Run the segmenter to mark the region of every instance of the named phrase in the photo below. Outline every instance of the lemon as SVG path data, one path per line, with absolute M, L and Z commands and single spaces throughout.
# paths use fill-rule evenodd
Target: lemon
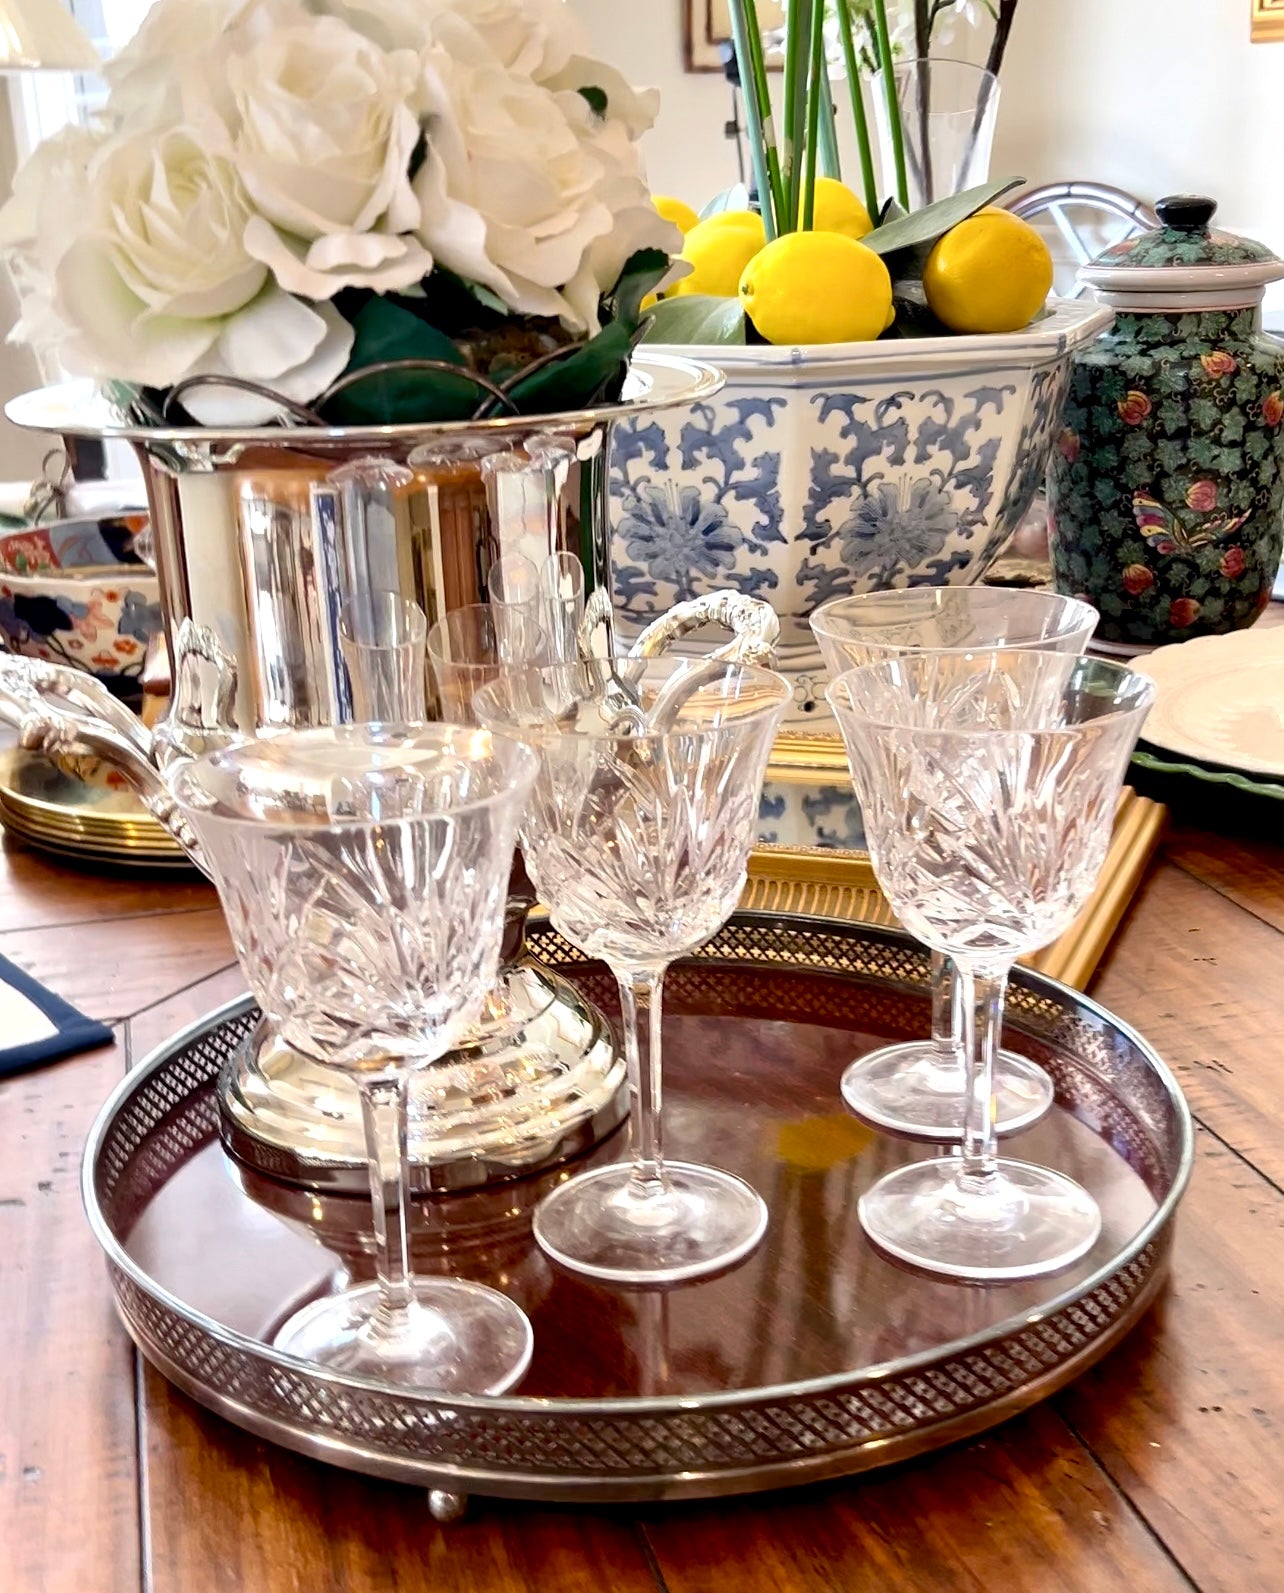
M 785 235 L 766 245 L 746 267 L 740 279 L 739 292 L 744 309 L 760 335 L 772 344 L 813 344 L 876 339 L 887 325 L 892 305 L 892 284 L 884 261 L 864 245 L 839 233 L 810 231 Z
M 761 215 L 746 211 L 729 211 L 714 215 L 696 224 L 686 236 L 681 257 L 692 265 L 693 271 L 666 291 L 666 296 L 701 294 L 729 297 L 735 296 L 745 266 L 764 247 L 765 233 Z
M 1041 309 L 1053 283 L 1053 263 L 1047 245 L 1033 228 L 1010 212 L 990 205 L 945 233 L 931 250 L 923 272 L 923 285 L 930 308 L 945 325 L 957 333 L 1006 333 L 1025 327 Z
M 873 224 L 865 206 L 852 190 L 839 180 L 823 176 L 816 179 L 814 197 L 813 229 L 817 231 L 834 232 L 859 240 L 872 230 Z
M 699 218 L 695 210 L 685 202 L 678 198 L 656 195 L 651 199 L 655 209 L 663 219 L 677 226 L 684 235 L 697 225 Z

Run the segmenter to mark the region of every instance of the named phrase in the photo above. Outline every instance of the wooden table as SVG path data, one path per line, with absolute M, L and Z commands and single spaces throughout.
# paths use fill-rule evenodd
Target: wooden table
M 1284 1589 L 1281 1504 L 1284 1452 L 1284 848 L 1269 833 L 1284 824 L 1284 808 L 1217 795 L 1176 811 L 1167 844 L 1092 987 L 1099 998 L 1146 1034 L 1178 1072 L 1199 1122 L 1197 1172 L 1180 1216 L 1172 1281 L 1159 1304 L 1122 1346 L 1061 1396 L 979 1439 L 889 1472 L 799 1492 L 663 1509 L 571 1510 L 475 1501 L 466 1521 L 443 1529 L 429 1518 L 423 1494 L 329 1469 L 259 1442 L 193 1405 L 139 1360 L 114 1316 L 104 1269 L 80 1208 L 80 1146 L 98 1104 L 125 1068 L 180 1026 L 244 989 L 212 890 L 200 883 L 86 875 L 13 846 L 0 854 L 0 951 L 116 1030 L 116 1046 L 0 1084 L 0 1589 L 5 1593 L 285 1593 L 546 1590 L 550 1593 L 967 1590 L 1160 1593 L 1189 1587 L 1238 1593 Z

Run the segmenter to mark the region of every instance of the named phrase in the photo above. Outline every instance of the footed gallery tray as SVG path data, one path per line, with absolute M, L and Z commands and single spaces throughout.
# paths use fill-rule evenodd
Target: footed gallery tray
M 1050 1069 L 1058 1102 L 1045 1122 L 1007 1142 L 1013 1152 L 1065 1170 L 1090 1187 L 1105 1213 L 1099 1245 L 1068 1274 L 1024 1284 L 975 1288 L 911 1274 L 876 1255 L 859 1228 L 856 1198 L 881 1173 L 932 1150 L 868 1130 L 842 1109 L 838 1078 L 854 1053 L 928 1030 L 927 955 L 898 930 L 744 910 L 700 954 L 673 967 L 666 990 L 665 1119 L 669 1153 L 727 1167 L 749 1179 L 769 1203 L 770 1226 L 758 1251 L 724 1275 L 664 1290 L 630 1292 L 573 1277 L 550 1264 L 530 1236 L 533 1206 L 566 1169 L 484 1190 L 417 1201 L 413 1237 L 417 1268 L 485 1280 L 517 1299 L 533 1321 L 536 1353 L 524 1383 L 503 1398 L 439 1398 L 326 1371 L 272 1349 L 273 1330 L 304 1303 L 371 1273 L 368 1202 L 281 1185 L 229 1159 L 220 1142 L 215 1080 L 257 1016 L 248 998 L 223 1008 L 170 1041 L 127 1076 L 100 1113 L 85 1150 L 84 1193 L 124 1323 L 146 1357 L 193 1398 L 251 1431 L 336 1465 L 428 1487 L 441 1514 L 470 1492 L 569 1501 L 678 1499 L 778 1487 L 882 1466 L 986 1428 L 1054 1391 L 1112 1347 L 1151 1303 L 1167 1268 L 1174 1215 L 1193 1155 L 1190 1116 L 1170 1072 L 1140 1038 L 1085 996 L 1029 970 L 1014 977 L 1005 1041 Z M 533 926 L 532 947 L 612 1011 L 612 981 L 543 926 Z M 585 1163 L 624 1156 L 627 1129 L 599 1145 Z

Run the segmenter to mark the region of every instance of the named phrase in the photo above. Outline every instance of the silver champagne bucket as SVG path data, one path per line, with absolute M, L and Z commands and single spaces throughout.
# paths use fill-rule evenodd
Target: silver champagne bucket
M 296 424 L 235 430 L 138 424 L 90 385 L 73 383 L 28 394 L 7 405 L 8 418 L 27 429 L 131 442 L 146 477 L 171 668 L 171 699 L 153 732 L 88 675 L 31 659 L 0 658 L 0 714 L 17 725 L 23 746 L 61 758 L 100 756 L 128 775 L 150 810 L 200 862 L 199 852 L 170 799 L 167 775 L 178 762 L 229 741 L 288 727 L 327 725 L 354 718 L 353 683 L 343 656 L 340 617 L 350 598 L 387 590 L 418 603 L 429 620 L 488 597 L 498 572 L 572 553 L 583 574 L 582 650 L 613 654 L 607 476 L 611 422 L 704 400 L 722 385 L 719 372 L 684 358 L 636 355 L 620 402 L 576 413 L 419 426 L 331 427 Z M 524 954 L 521 931 L 532 897 L 518 870 L 514 880 L 502 979 L 484 1021 L 447 1064 L 419 1073 L 411 1098 L 411 1153 L 419 1186 L 452 1187 L 525 1173 L 580 1151 L 621 1121 L 625 1106 L 624 1071 L 602 1014 Z M 263 1024 L 253 1044 L 228 1060 L 221 1092 L 224 1136 L 236 1153 L 262 1171 L 317 1186 L 364 1188 L 365 1159 L 356 1090 L 340 1075 L 290 1050 Z M 639 645 L 649 653 L 710 616 L 739 631 L 745 657 L 774 641 L 774 617 L 765 606 L 726 593 L 661 619 Z

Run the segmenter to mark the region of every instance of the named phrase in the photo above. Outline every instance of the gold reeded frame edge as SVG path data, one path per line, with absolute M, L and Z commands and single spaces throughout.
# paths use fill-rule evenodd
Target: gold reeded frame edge
M 1053 944 L 1022 959 L 1022 964 L 1077 989 L 1086 989 L 1145 874 L 1161 840 L 1168 812 L 1165 807 L 1125 787 L 1120 795 L 1111 845 L 1095 891 L 1071 927 Z M 741 907 L 751 910 L 812 915 L 890 927 L 898 922 L 880 888 L 867 852 L 761 845 L 752 853 Z M 769 781 L 813 784 L 830 773 L 845 783 L 848 777 L 841 739 L 835 736 L 787 733 L 778 738 L 768 773 Z
M 1284 0 L 1252 0 L 1251 23 L 1251 39 L 1255 42 L 1284 42 Z

